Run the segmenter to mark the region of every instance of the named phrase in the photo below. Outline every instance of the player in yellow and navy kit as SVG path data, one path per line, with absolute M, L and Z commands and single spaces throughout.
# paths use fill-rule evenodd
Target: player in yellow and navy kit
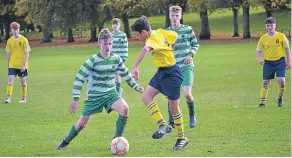
M 152 136 L 153 139 L 159 139 L 166 135 L 166 122 L 163 117 L 158 105 L 154 100 L 155 96 L 160 93 L 164 94 L 168 99 L 176 128 L 178 133 L 178 137 L 177 141 L 172 150 L 180 150 L 188 144 L 188 140 L 184 135 L 183 116 L 179 107 L 180 89 L 183 79 L 181 70 L 177 64 L 174 56 L 173 49 L 173 45 L 177 38 L 177 33 L 173 31 L 167 31 L 162 29 L 152 30 L 148 21 L 146 17 L 142 16 L 143 17 L 138 18 L 131 27 L 132 31 L 136 34 L 137 38 L 141 40 L 146 40 L 146 43 L 144 47 L 141 51 L 139 56 L 136 62 L 132 73 L 134 78 L 137 80 L 139 79 L 139 65 L 140 63 L 148 52 L 151 52 L 153 59 L 154 63 L 158 70 L 150 82 L 142 96 L 143 103 L 147 106 L 148 110 L 153 117 L 156 121 L 159 126 L 159 128 Z
M 283 107 L 283 96 L 285 85 L 285 77 L 286 73 L 285 69 L 291 69 L 291 58 L 289 45 L 288 40 L 284 34 L 279 32 L 275 31 L 276 25 L 276 19 L 273 17 L 268 17 L 265 22 L 267 33 L 262 36 L 261 37 L 258 43 L 257 50 L 257 57 L 259 64 L 263 65 L 263 80 L 262 87 L 260 93 L 260 98 L 261 102 L 259 105 L 260 108 L 265 107 L 267 99 L 268 93 L 268 89 L 272 79 L 274 79 L 275 75 L 276 75 L 278 83 L 278 107 Z M 286 60 L 284 59 L 286 54 Z M 261 56 L 263 52 L 263 57 Z
M 13 34 L 13 36 L 8 39 L 6 49 L 7 54 L 8 72 L 8 79 L 7 92 L 6 96 L 5 103 L 11 103 L 11 97 L 13 89 L 14 81 L 16 76 L 19 76 L 20 78 L 22 89 L 22 97 L 20 101 L 18 102 L 23 103 L 27 102 L 26 101 L 27 89 L 27 85 L 26 76 L 28 75 L 27 71 L 28 67 L 28 62 L 30 47 L 27 39 L 23 36 L 19 34 L 20 26 L 17 22 L 12 22 L 10 26 L 11 26 L 11 30 Z

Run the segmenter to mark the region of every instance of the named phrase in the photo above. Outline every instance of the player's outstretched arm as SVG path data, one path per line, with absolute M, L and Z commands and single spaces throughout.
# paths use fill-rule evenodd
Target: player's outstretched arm
M 133 76 L 135 80 L 139 80 L 139 66 L 140 62 L 144 59 L 145 55 L 151 50 L 151 48 L 147 46 L 144 46 L 142 50 L 141 50 L 139 55 L 133 67 L 132 76 Z

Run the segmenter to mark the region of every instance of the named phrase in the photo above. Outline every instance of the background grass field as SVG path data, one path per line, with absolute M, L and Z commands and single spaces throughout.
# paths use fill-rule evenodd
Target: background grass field
M 270 89 L 267 106 L 263 109 L 258 108 L 262 68 L 257 62 L 255 56 L 255 50 L 256 44 L 209 45 L 203 44 L 195 58 L 195 83 L 192 88 L 196 103 L 198 124 L 196 128 L 190 130 L 188 123 L 187 107 L 183 98 L 181 100 L 181 107 L 184 114 L 185 131 L 190 143 L 185 149 L 174 153 L 170 151 L 176 140 L 176 132 L 171 133 L 161 140 L 154 140 L 150 137 L 157 127 L 151 117 L 146 108 L 142 103 L 140 94 L 132 90 L 123 82 L 123 95 L 130 107 L 130 115 L 124 136 L 130 142 L 130 151 L 127 156 L 177 156 L 181 157 L 190 156 L 225 156 L 291 156 L 291 77 L 291 73 L 287 70 L 287 85 L 284 100 L 286 105 L 282 108 L 277 108 L 277 88 L 274 80 Z M 84 90 L 77 113 L 73 115 L 69 114 L 67 108 L 72 99 L 71 95 L 75 74 L 82 64 L 91 54 L 98 52 L 97 48 L 33 48 L 30 58 L 30 65 L 28 81 L 28 103 L 19 105 L 20 93 L 20 87 L 19 78 L 15 82 L 15 86 L 12 98 L 12 103 L 7 106 L 0 102 L 0 156 L 113 156 L 109 149 L 115 128 L 115 122 L 118 115 L 115 111 L 110 114 L 103 113 L 95 115 L 83 131 L 68 147 L 65 151 L 56 151 L 56 147 L 68 133 L 71 127 L 78 120 L 83 104 Z M 156 70 L 152 61 L 151 56 L 147 56 L 140 66 L 141 78 L 140 83 L 145 87 Z M 0 93 L 4 101 L 7 81 L 5 54 L 2 50 L 0 61 Z M 140 47 L 130 47 L 129 58 L 126 64 L 132 71 L 132 66 L 137 57 Z M 167 102 L 164 96 L 158 95 L 155 99 L 160 106 L 166 117 L 167 115 Z

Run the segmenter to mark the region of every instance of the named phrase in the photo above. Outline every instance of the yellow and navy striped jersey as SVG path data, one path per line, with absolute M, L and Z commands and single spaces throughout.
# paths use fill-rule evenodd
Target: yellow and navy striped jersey
M 264 59 L 266 60 L 273 61 L 280 59 L 280 58 L 285 56 L 285 48 L 289 47 L 289 43 L 287 37 L 282 33 L 278 32 L 277 31 L 273 37 L 270 37 L 267 33 L 261 36 L 261 37 L 259 41 L 258 40 L 257 51 L 262 51 L 264 55 Z
M 177 33 L 173 31 L 168 31 L 161 29 L 156 29 L 158 30 L 153 30 L 153 32 L 149 35 L 151 36 L 146 39 L 146 46 L 151 48 L 151 50 L 150 50 L 152 54 L 155 66 L 159 68 L 160 67 L 170 67 L 176 64 L 176 62 L 173 51 L 173 46 L 177 38 Z
M 13 68 L 20 69 L 21 67 L 24 63 L 25 56 L 25 52 L 31 51 L 30 48 L 28 41 L 24 36 L 20 35 L 21 36 L 17 39 L 16 40 L 13 36 L 8 39 L 6 47 L 6 51 L 11 53 L 9 64 L 9 68 Z M 28 61 L 26 64 L 26 69 L 28 69 Z

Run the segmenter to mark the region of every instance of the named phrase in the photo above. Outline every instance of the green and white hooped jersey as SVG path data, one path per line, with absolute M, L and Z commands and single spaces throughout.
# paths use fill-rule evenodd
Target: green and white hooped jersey
M 190 65 L 185 65 L 184 62 L 185 59 L 189 54 L 193 56 L 195 55 L 199 48 L 199 44 L 196 37 L 194 32 L 191 26 L 186 25 L 182 25 L 179 29 L 176 30 L 171 28 L 171 26 L 165 29 L 175 31 L 178 35 L 178 37 L 174 45 L 174 53 L 176 61 L 176 62 L 180 68 L 188 66 L 190 66 L 194 67 L 193 60 Z
M 117 33 L 112 32 L 113 41 L 112 52 L 113 53 L 118 54 L 123 60 L 123 61 L 127 60 L 128 56 L 128 44 L 127 35 L 123 32 L 121 31 Z
M 74 83 L 73 92 L 72 92 L 74 100 L 79 100 L 82 87 L 85 81 L 88 81 L 87 93 L 87 97 L 103 96 L 111 92 L 115 91 L 115 77 L 117 73 L 125 80 L 132 89 L 137 90 L 139 86 L 129 72 L 127 68 L 124 64 L 120 56 L 115 54 L 111 53 L 109 58 L 105 59 L 98 53 L 91 56 L 81 67 L 77 73 L 75 79 Z

